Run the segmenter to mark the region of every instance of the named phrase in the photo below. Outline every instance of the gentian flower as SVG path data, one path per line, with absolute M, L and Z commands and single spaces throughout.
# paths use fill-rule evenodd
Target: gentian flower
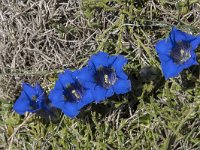
M 52 102 L 53 106 L 54 106 L 61 109 L 64 113 L 66 115 L 70 117 L 71 118 L 73 118 L 79 114 L 81 108 L 90 103 L 93 101 L 93 98 L 91 90 L 87 90 L 89 89 L 80 84 L 79 79 L 78 81 L 77 76 L 81 71 L 82 70 L 77 70 L 73 72 L 69 70 L 65 70 L 65 72 L 60 74 L 59 73 L 58 79 L 56 82 L 54 89 L 50 91 L 49 98 Z
M 38 83 L 34 86 L 33 87 L 29 84 L 25 83 L 22 84 L 23 91 L 22 91 L 20 96 L 15 103 L 13 107 L 13 108 L 17 113 L 22 115 L 23 114 L 26 112 L 31 112 L 33 113 L 38 111 L 39 110 L 44 109 L 46 111 L 50 111 L 51 107 L 49 104 L 49 102 L 47 96 L 45 92 L 42 88 Z
M 92 56 L 89 61 L 87 66 L 86 67 L 82 69 L 82 71 L 77 77 L 83 86 L 93 89 L 92 90 L 94 98 L 97 103 L 111 96 L 115 93 L 118 94 L 122 94 L 126 93 L 131 90 L 131 83 L 129 79 L 128 81 L 128 76 L 124 73 L 123 68 L 123 66 L 127 63 L 127 59 L 123 56 L 121 55 L 113 56 L 109 56 L 107 53 L 103 52 L 98 52 L 98 53 Z
M 197 48 L 200 43 L 200 36 L 194 36 L 181 31 L 174 27 L 173 27 L 171 33 L 170 31 L 169 37 L 165 38 L 166 39 L 161 40 L 157 43 L 155 47 L 158 55 L 161 62 L 161 65 L 162 71 L 165 77 L 165 79 L 178 76 L 180 72 L 181 72 L 185 69 L 190 67 L 190 66 L 198 64 L 196 58 L 195 49 L 197 49 Z

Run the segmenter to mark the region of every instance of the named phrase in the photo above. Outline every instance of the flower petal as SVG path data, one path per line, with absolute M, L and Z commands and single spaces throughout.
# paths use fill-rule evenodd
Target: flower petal
M 78 105 L 75 103 L 71 103 L 67 102 L 63 105 L 63 109 L 62 110 L 64 114 L 71 118 L 72 118 L 76 117 L 79 113 Z
M 191 41 L 190 43 L 192 48 L 190 49 L 194 50 L 197 49 L 200 43 L 200 36 L 197 36 L 196 39 Z
M 129 78 L 128 77 L 124 71 L 123 70 L 121 71 L 116 73 L 118 78 L 125 80 Z
M 85 87 L 87 88 L 94 89 L 95 85 L 96 85 L 94 77 L 95 71 L 93 68 L 88 67 L 84 67 L 84 69 L 83 67 L 77 75 L 77 78 L 80 83 Z
M 39 108 L 46 108 L 46 107 L 48 100 L 46 93 L 43 93 L 37 97 L 37 103 Z
M 22 87 L 24 91 L 31 100 L 34 95 L 35 97 L 37 93 L 36 92 L 35 88 L 30 85 L 31 84 L 24 83 L 23 82 Z
M 124 94 L 130 91 L 131 89 L 131 81 L 129 80 L 123 80 L 121 79 L 117 81 L 113 86 L 114 92 L 117 94 Z
M 109 56 L 108 62 L 111 67 L 112 65 L 117 58 L 119 56 L 115 56 L 111 55 L 112 56 Z
M 174 42 L 175 41 L 177 43 L 183 41 L 189 42 L 190 41 L 195 39 L 196 37 L 190 34 L 188 34 L 184 32 L 183 32 L 175 27 L 173 27 L 171 32 L 170 33 L 171 40 L 172 38 Z
M 28 98 L 24 91 L 23 90 L 20 96 L 14 104 L 13 108 L 17 113 L 22 115 L 23 114 L 27 111 L 28 111 L 30 107 L 30 103 L 29 96 Z
M 83 98 L 79 101 L 77 105 L 78 105 L 78 109 L 80 109 L 86 105 L 92 102 L 93 101 L 93 97 L 92 92 L 91 90 L 86 90 L 86 92 L 84 94 Z
M 172 50 L 173 46 L 173 44 L 170 38 L 168 38 L 170 37 L 166 38 L 162 40 L 160 40 L 156 43 L 155 48 L 158 54 L 169 55 L 171 50 Z
M 114 95 L 114 91 L 112 87 L 111 87 L 107 90 L 106 95 L 106 97 L 110 97 Z
M 93 96 L 95 100 L 96 103 L 97 101 L 97 103 L 101 101 L 106 99 L 106 94 L 107 90 L 102 87 L 98 85 L 94 88 L 96 89 L 93 91 Z
M 44 91 L 39 83 L 36 83 L 35 87 L 36 93 L 37 95 L 41 95 L 42 94 L 46 92 Z
M 65 71 L 63 74 L 59 74 L 59 77 L 58 77 L 60 81 L 63 86 L 63 87 L 67 87 L 67 85 L 75 82 L 74 78 L 73 80 L 72 71 L 68 69 L 66 70 Z
M 64 102 L 65 104 L 65 97 L 64 99 L 63 91 L 61 90 L 56 90 L 54 89 L 50 91 L 49 95 L 49 99 L 52 103 L 52 105 L 58 108 L 62 109 L 63 107 Z
M 127 63 L 128 60 L 123 56 L 122 55 L 118 55 L 114 62 L 113 61 L 112 68 L 113 66 L 116 71 L 117 72 L 121 72 L 123 70 L 123 66 Z
M 77 78 L 77 76 L 79 73 L 81 69 L 76 69 L 78 70 L 74 70 L 72 73 L 72 78 L 75 79 Z
M 64 87 L 59 79 L 58 79 L 55 84 L 54 89 L 61 90 L 64 88 Z
M 108 66 L 109 64 L 108 63 L 109 55 L 106 53 L 101 51 L 91 57 L 89 61 L 88 60 L 88 64 L 90 67 L 94 67 L 93 66 L 97 69 L 102 66 Z
M 113 58 L 112 62 L 111 60 L 112 64 L 111 64 L 113 68 L 114 68 L 118 78 L 123 79 L 127 79 L 128 77 L 125 72 L 124 73 L 123 67 L 127 62 L 127 60 L 124 56 L 120 55 L 116 56 L 111 56 L 116 58 L 115 59 Z
M 186 69 L 193 65 L 198 65 L 198 63 L 196 59 L 196 55 L 194 51 L 191 51 L 190 55 L 191 53 L 191 56 L 186 62 L 182 64 L 184 70 L 185 69 Z
M 158 54 L 159 58 L 161 62 L 163 61 L 167 61 L 171 60 L 170 56 L 162 54 Z
M 173 62 L 173 60 L 169 60 L 171 61 L 163 62 L 161 64 L 162 70 L 165 77 L 165 79 L 169 79 L 169 78 L 178 76 L 180 72 L 179 71 L 181 70 L 178 70 L 179 65 Z

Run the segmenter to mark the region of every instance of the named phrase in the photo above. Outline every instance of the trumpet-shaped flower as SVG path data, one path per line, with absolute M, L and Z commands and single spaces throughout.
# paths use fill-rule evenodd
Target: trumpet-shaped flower
M 78 115 L 81 108 L 90 103 L 93 101 L 92 91 L 80 84 L 80 83 L 77 78 L 77 76 L 81 71 L 82 70 L 77 70 L 73 72 L 69 70 L 65 70 L 65 72 L 60 74 L 59 75 L 58 79 L 56 82 L 54 89 L 50 91 L 49 98 L 52 102 L 53 106 L 54 106 L 61 109 L 65 114 L 71 118 L 73 118 Z
M 88 63 L 88 66 L 82 69 L 82 71 L 77 77 L 81 84 L 88 88 L 92 89 L 93 95 L 94 98 L 96 102 L 99 102 L 111 96 L 115 93 L 118 94 L 122 94 L 126 93 L 131 90 L 131 83 L 129 79 L 128 81 L 128 76 L 124 73 L 123 68 L 123 66 L 127 63 L 127 59 L 121 55 L 113 56 L 109 56 L 107 53 L 103 52 L 99 52 L 91 57 Z
M 13 108 L 17 113 L 22 115 L 23 114 L 26 112 L 37 112 L 39 110 L 44 109 L 46 111 L 50 110 L 50 108 L 47 96 L 45 92 L 39 84 L 37 83 L 34 87 L 29 84 L 25 83 L 22 84 L 23 91 L 22 91 L 20 96 L 15 103 L 13 107 Z
M 174 27 L 173 27 L 171 33 L 170 31 L 169 37 L 159 41 L 158 42 L 155 47 L 158 55 L 161 62 L 161 65 L 162 71 L 165 77 L 165 79 L 178 76 L 180 72 L 181 72 L 185 69 L 190 67 L 190 66 L 198 64 L 196 58 L 195 49 L 197 49 L 197 48 L 200 43 L 200 36 L 194 36 L 181 31 Z

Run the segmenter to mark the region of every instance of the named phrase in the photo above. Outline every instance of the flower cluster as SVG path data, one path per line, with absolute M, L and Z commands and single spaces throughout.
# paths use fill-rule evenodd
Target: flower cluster
M 115 94 L 125 94 L 131 90 L 131 83 L 129 79 L 128 81 L 128 76 L 124 73 L 123 68 L 127 61 L 127 60 L 123 55 L 111 56 L 104 52 L 100 52 L 90 57 L 92 58 L 88 61 L 88 65 L 80 69 L 73 71 L 68 69 L 64 71 L 64 73 L 59 74 L 58 79 L 55 84 L 54 88 L 50 92 L 48 98 L 46 94 L 37 83 L 34 88 L 27 84 L 23 84 L 23 90 L 20 96 L 14 105 L 14 109 L 17 113 L 22 114 L 26 112 L 35 112 L 42 109 L 51 111 L 51 107 L 53 106 L 59 109 L 70 118 L 74 118 L 78 115 L 81 108 L 90 103 L 94 102 L 98 103 Z M 51 105 L 48 104 L 50 99 Z
M 48 96 L 38 83 L 33 88 L 31 85 L 23 83 L 23 90 L 20 96 L 14 105 L 14 109 L 17 113 L 22 114 L 26 112 L 36 112 L 39 110 L 43 110 L 50 113 L 53 113 L 54 108 L 61 109 L 63 113 L 72 118 L 76 117 L 79 113 L 80 109 L 86 105 L 94 102 L 98 103 L 115 94 L 125 94 L 131 90 L 131 82 L 128 77 L 123 70 L 124 65 L 127 63 L 127 59 L 121 55 L 109 55 L 104 52 L 99 52 L 93 55 L 89 60 L 87 66 L 77 70 L 73 71 L 68 69 L 64 71 L 64 73 L 59 74 L 58 79 L 55 84 L 55 86 L 50 92 Z M 183 70 L 190 67 L 190 66 L 198 64 L 196 58 L 195 50 L 199 46 L 200 42 L 200 36 L 194 36 L 181 31 L 174 27 L 173 28 L 168 37 L 162 40 L 158 41 L 155 47 L 158 55 L 161 62 L 161 66 L 165 79 L 178 76 Z

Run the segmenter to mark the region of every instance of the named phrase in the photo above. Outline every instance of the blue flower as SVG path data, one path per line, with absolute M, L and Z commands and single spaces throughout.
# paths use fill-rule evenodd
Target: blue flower
M 42 88 L 38 83 L 33 88 L 30 84 L 24 83 L 22 85 L 23 91 L 22 91 L 20 96 L 15 103 L 13 107 L 13 108 L 17 113 L 22 115 L 23 114 L 26 112 L 36 112 L 41 109 L 48 110 L 50 110 L 50 108 L 48 104 L 48 100 L 47 96 L 45 92 Z
M 81 108 L 90 103 L 93 101 L 92 91 L 87 89 L 89 88 L 82 86 L 77 78 L 77 76 L 81 71 L 82 70 L 77 70 L 73 72 L 69 70 L 65 70 L 65 72 L 60 74 L 59 73 L 58 79 L 56 82 L 54 89 L 50 91 L 49 98 L 54 106 L 61 109 L 65 114 L 71 118 L 73 118 L 77 116 L 78 115 Z
M 195 52 L 194 52 L 197 48 L 200 42 L 200 36 L 194 36 L 181 31 L 174 27 L 173 27 L 171 33 L 170 31 L 169 37 L 165 38 L 166 39 L 161 40 L 157 43 L 155 47 L 158 55 L 161 62 L 161 66 L 165 79 L 178 76 L 180 72 L 181 72 L 185 69 L 190 67 L 190 66 L 198 64 L 196 60 L 196 56 Z
M 82 71 L 77 77 L 81 83 L 83 85 L 88 88 L 92 89 L 93 95 L 94 98 L 97 103 L 111 96 L 115 93 L 118 94 L 122 94 L 126 93 L 131 90 L 131 83 L 129 79 L 128 81 L 128 76 L 124 73 L 123 68 L 123 66 L 127 63 L 127 59 L 123 56 L 121 55 L 113 56 L 109 56 L 107 53 L 103 52 L 98 52 L 98 53 L 92 56 L 89 61 L 87 66 L 82 69 Z

